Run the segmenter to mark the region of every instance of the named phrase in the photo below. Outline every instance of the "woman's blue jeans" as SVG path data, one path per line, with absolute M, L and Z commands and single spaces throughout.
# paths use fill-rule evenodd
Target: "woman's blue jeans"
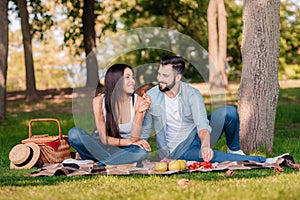
M 89 134 L 84 130 L 80 128 L 75 127 L 70 129 L 68 133 L 68 137 L 70 144 L 80 155 L 82 159 L 90 159 L 96 161 L 100 165 L 109 165 L 126 164 L 138 162 L 146 159 L 148 155 L 147 151 L 135 145 L 131 145 L 123 147 L 119 147 L 115 146 L 105 145 L 101 142 L 99 137 L 95 137 Z

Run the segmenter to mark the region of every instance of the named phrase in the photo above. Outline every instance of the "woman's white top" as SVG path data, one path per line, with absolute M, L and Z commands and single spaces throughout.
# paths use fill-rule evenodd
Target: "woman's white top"
M 133 98 L 131 98 L 130 103 L 131 107 L 130 108 L 131 118 L 129 122 L 124 124 L 118 124 L 119 129 L 120 133 L 120 136 L 123 138 L 130 138 L 130 136 L 132 128 L 133 121 L 135 113 L 134 110 L 134 106 L 136 102 L 137 98 L 137 94 L 134 94 L 134 102 L 133 104 L 132 101 Z M 102 104 L 103 110 L 104 119 L 106 120 L 106 114 L 105 103 L 105 99 L 104 94 L 102 94 L 102 98 L 103 100 Z

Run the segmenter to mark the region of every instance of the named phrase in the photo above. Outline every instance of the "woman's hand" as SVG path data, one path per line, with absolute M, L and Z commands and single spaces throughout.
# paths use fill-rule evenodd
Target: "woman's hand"
M 131 143 L 134 145 L 138 146 L 142 149 L 145 149 L 147 151 L 151 151 L 151 148 L 149 144 L 146 140 L 138 140 L 138 141 Z
M 151 99 L 150 96 L 145 93 L 144 93 L 142 97 L 142 100 L 139 105 L 138 112 L 142 113 L 146 111 L 146 110 L 150 108 L 151 103 Z

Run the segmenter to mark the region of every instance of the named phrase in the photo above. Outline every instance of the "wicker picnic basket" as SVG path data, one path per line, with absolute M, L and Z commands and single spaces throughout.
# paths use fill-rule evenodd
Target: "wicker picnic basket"
M 59 120 L 52 118 L 42 118 L 40 119 L 34 119 L 30 120 L 29 125 L 29 137 L 26 139 L 22 140 L 23 145 L 24 144 L 29 142 L 33 142 L 37 144 L 40 148 L 40 156 L 37 163 L 38 164 L 40 165 L 46 163 L 59 163 L 66 159 L 71 158 L 70 151 L 70 145 L 68 141 L 68 136 L 62 134 L 62 132 Z M 32 135 L 32 126 L 33 122 L 56 122 L 58 125 L 58 135 L 56 136 L 51 136 L 47 134 L 39 135 Z

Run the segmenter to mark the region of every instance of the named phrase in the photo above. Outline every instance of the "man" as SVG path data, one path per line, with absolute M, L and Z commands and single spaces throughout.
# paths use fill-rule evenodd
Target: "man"
M 161 60 L 157 76 L 159 84 L 148 91 L 147 93 L 151 98 L 152 103 L 145 116 L 143 127 L 143 134 L 150 135 L 153 123 L 156 134 L 156 141 L 158 150 L 161 158 L 190 160 L 199 161 L 209 161 L 214 162 L 251 160 L 259 162 L 265 162 L 266 158 L 259 156 L 247 156 L 240 150 L 239 135 L 239 119 L 235 108 L 230 106 L 225 106 L 214 112 L 208 118 L 203 99 L 199 91 L 186 83 L 181 81 L 185 68 L 185 62 L 180 56 L 165 56 Z M 211 138 L 214 143 L 219 139 L 223 131 L 225 131 L 226 139 L 229 153 L 222 152 L 211 149 Z M 221 124 L 218 122 L 225 122 Z

